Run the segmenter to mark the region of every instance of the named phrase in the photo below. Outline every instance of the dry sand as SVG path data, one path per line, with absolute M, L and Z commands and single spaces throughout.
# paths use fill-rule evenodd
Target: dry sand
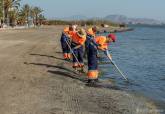
M 76 75 L 71 67 L 71 63 L 67 62 L 62 59 L 62 55 L 60 47 L 60 36 L 63 26 L 58 26 L 54 27 L 44 27 L 37 29 L 11 30 L 1 30 L 0 33 L 0 114 L 156 114 L 156 107 L 152 103 L 141 97 L 136 97 L 129 93 L 113 88 L 108 89 L 104 86 L 111 83 L 108 82 L 102 82 L 103 86 L 101 87 L 90 87 L 86 86 L 83 80 L 85 76 Z

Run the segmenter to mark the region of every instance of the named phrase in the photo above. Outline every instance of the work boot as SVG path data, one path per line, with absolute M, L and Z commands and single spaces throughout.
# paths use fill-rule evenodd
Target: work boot
M 69 59 L 65 58 L 63 59 L 66 61 Z
M 96 84 L 95 80 L 91 79 L 88 79 L 88 81 L 86 85 L 90 87 L 95 87 L 96 85 Z
M 80 70 L 81 73 L 85 73 L 84 67 L 81 67 Z
M 67 58 L 66 61 L 70 62 L 71 61 L 70 58 Z
M 77 73 L 78 69 L 77 66 L 72 66 L 72 67 Z
M 93 79 L 88 79 L 88 82 L 86 83 L 91 84 L 95 84 L 97 82 Z
M 98 87 L 98 88 L 102 87 L 98 82 L 100 81 L 97 79 L 89 79 L 88 78 L 87 83 L 86 85 L 90 87 Z
M 100 82 L 98 78 L 93 80 L 96 82 L 99 83 Z

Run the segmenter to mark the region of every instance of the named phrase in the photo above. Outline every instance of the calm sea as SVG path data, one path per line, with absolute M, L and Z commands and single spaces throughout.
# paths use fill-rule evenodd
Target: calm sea
M 123 81 L 122 77 L 119 75 L 111 64 L 106 64 L 99 66 L 103 73 L 102 78 L 103 79 L 110 79 L 114 81 L 115 86 L 116 86 L 124 90 L 126 90 L 141 94 L 155 101 L 165 107 L 165 27 L 161 27 L 141 26 L 134 26 L 134 31 L 119 33 L 117 33 L 117 38 L 118 38 L 116 43 L 110 45 L 111 52 L 113 56 L 113 59 L 121 70 L 126 74 L 131 83 L 127 83 Z

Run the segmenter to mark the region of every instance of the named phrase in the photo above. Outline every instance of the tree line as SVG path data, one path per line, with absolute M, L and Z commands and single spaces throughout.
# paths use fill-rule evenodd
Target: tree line
M 71 20 L 70 21 L 62 20 L 49 20 L 45 21 L 48 22 L 45 24 L 52 25 L 68 25 L 75 24 L 83 26 L 87 25 L 88 26 L 96 25 L 101 26 L 107 25 L 112 26 L 121 26 L 117 23 L 115 23 L 108 20 L 103 20 L 99 19 L 95 20 L 97 19 L 93 20 L 95 19 L 91 19 L 87 20 L 73 20 L 75 21 Z
M 10 26 L 23 25 L 28 25 L 26 26 L 34 25 L 36 26 L 41 24 L 44 19 L 45 21 L 45 18 L 43 14 L 42 15 L 43 11 L 40 7 L 35 6 L 31 6 L 28 4 L 26 4 L 21 7 L 21 3 L 20 5 L 21 0 L 0 0 L 0 15 L 1 25 L 3 25 L 1 24 Z

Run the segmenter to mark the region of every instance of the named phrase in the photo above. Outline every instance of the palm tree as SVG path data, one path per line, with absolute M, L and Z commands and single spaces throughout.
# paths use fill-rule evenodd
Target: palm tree
M 34 24 L 37 25 L 39 24 L 39 15 L 44 11 L 42 9 L 38 7 L 35 7 L 31 9 L 31 16 L 33 19 Z
M 2 26 L 3 16 L 3 0 L 0 0 L 0 23 Z
M 3 12 L 2 14 L 3 10 L 3 2 L 4 1 L 0 0 L 0 18 L 4 17 L 3 16 Z
M 39 19 L 39 23 L 40 25 L 44 23 L 42 22 L 47 19 L 43 16 L 45 15 L 40 14 L 38 18 Z
M 25 23 L 27 23 L 29 27 L 29 23 L 30 12 L 31 10 L 29 5 L 27 4 L 25 4 L 22 8 L 20 12 L 20 14 L 25 21 Z
M 13 27 L 17 24 L 16 20 L 17 22 L 18 15 L 18 11 L 19 10 L 15 9 L 11 11 L 10 11 L 8 15 L 9 15 L 9 20 L 12 27 Z
M 12 24 L 17 21 L 18 22 L 21 24 L 23 24 L 27 23 L 29 26 L 29 18 L 31 17 L 33 19 L 33 23 L 36 25 L 38 25 L 41 21 L 45 19 L 43 15 L 42 14 L 43 10 L 41 8 L 37 7 L 31 7 L 27 4 L 24 5 L 20 11 L 19 12 L 20 1 L 22 0 L 0 0 L 0 20 L 4 20 L 4 21 L 8 26 L 10 21 Z
M 17 21 L 18 25 L 24 25 L 26 21 L 26 19 L 24 15 L 25 14 L 21 14 L 23 13 L 21 12 L 18 13 L 18 17 Z
M 4 9 L 5 15 L 4 13 L 5 17 L 5 23 L 8 23 L 9 19 L 9 12 L 12 11 L 10 12 L 14 11 L 14 10 L 19 8 L 20 4 L 20 1 L 22 0 L 4 0 Z

